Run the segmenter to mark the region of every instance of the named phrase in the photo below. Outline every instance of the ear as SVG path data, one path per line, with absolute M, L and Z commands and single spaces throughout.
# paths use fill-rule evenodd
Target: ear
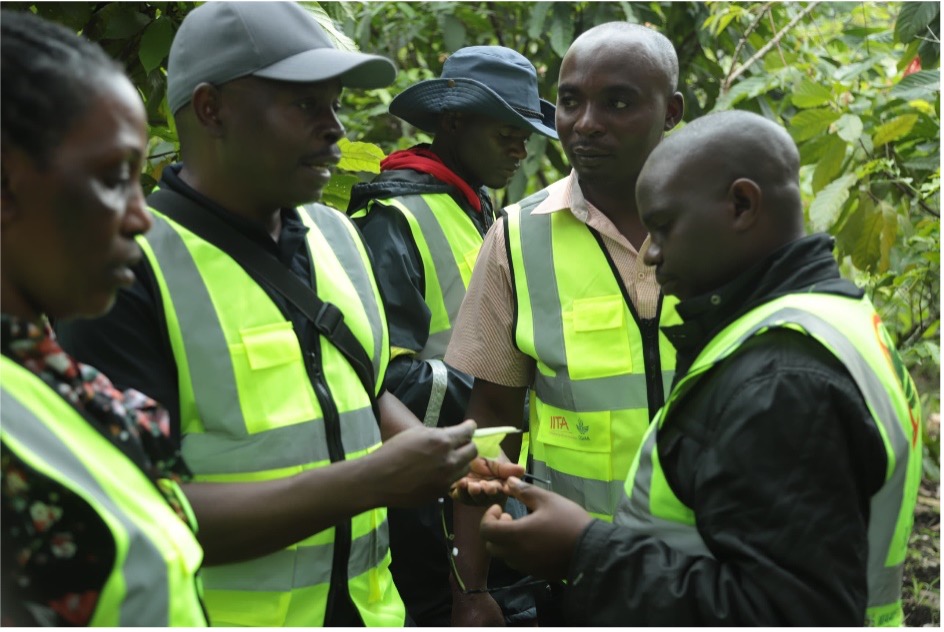
M 21 195 L 23 187 L 28 186 L 26 180 L 29 172 L 35 173 L 37 169 L 34 161 L 22 150 L 11 147 L 7 142 L 0 149 L 0 227 L 5 229 L 21 215 Z
M 190 107 L 201 127 L 205 129 L 210 136 L 216 138 L 223 135 L 223 125 L 221 121 L 220 112 L 222 105 L 222 95 L 220 89 L 212 84 L 204 82 L 199 84 L 193 91 Z
M 728 197 L 733 209 L 732 226 L 738 232 L 749 230 L 759 221 L 761 212 L 762 192 L 758 184 L 753 180 L 746 178 L 739 178 L 732 183 L 728 192 Z
M 680 92 L 676 92 L 670 96 L 667 102 L 665 122 L 664 131 L 668 131 L 674 128 L 682 119 L 684 112 L 684 97 Z
M 439 130 L 448 133 L 455 133 L 460 129 L 463 123 L 464 119 L 463 113 L 452 111 L 445 111 L 440 115 L 439 122 Z

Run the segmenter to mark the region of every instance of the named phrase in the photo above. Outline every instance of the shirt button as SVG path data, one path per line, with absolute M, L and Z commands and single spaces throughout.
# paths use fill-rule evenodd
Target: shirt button
M 710 301 L 712 305 L 716 306 L 720 304 L 721 302 L 721 297 L 716 294 L 711 296 Z
M 638 274 L 638 278 L 641 279 L 645 279 L 646 276 L 645 273 L 641 272 L 639 273 Z

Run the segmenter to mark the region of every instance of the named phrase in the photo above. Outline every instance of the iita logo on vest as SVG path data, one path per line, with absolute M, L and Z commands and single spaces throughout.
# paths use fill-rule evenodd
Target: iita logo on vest
M 570 425 L 565 416 L 557 415 L 549 417 L 549 429 L 551 433 L 557 436 L 566 436 L 570 438 L 574 438 L 584 441 L 589 441 L 589 434 L 590 427 L 584 424 L 579 417 L 574 427 L 579 434 L 575 436 L 572 431 Z

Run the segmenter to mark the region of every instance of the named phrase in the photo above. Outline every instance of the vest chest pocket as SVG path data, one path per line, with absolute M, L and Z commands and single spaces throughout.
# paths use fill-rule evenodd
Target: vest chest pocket
M 621 295 L 608 295 L 574 300 L 572 310 L 562 312 L 563 333 L 569 374 L 572 380 L 591 379 L 631 373 L 633 368 L 628 331 L 627 311 Z
M 241 342 L 229 345 L 239 396 L 248 434 L 253 434 L 314 419 L 319 415 L 312 401 L 309 391 L 307 374 L 304 367 L 300 345 L 291 323 L 285 321 L 256 327 L 241 329 L 239 333 Z

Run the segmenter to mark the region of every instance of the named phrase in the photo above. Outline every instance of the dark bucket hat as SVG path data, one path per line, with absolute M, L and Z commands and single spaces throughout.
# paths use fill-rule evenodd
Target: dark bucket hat
M 192 10 L 183 21 L 173 40 L 169 56 L 167 93 L 170 110 L 175 112 L 188 103 L 196 86 L 203 82 L 219 84 L 249 75 L 290 82 L 315 82 L 338 78 L 345 87 L 372 89 L 389 85 L 395 79 L 396 69 L 392 62 L 384 57 L 337 49 L 328 35 L 314 17 L 294 2 L 244 2 L 210 1 Z
M 435 133 L 438 115 L 445 111 L 453 111 L 477 113 L 512 124 L 530 128 L 535 132 L 554 139 L 558 138 L 555 128 L 555 106 L 539 97 L 536 70 L 527 58 L 515 51 L 501 46 L 474 46 L 459 49 L 445 61 L 441 77 L 420 82 L 408 88 L 392 100 L 389 107 L 390 113 L 426 132 Z

